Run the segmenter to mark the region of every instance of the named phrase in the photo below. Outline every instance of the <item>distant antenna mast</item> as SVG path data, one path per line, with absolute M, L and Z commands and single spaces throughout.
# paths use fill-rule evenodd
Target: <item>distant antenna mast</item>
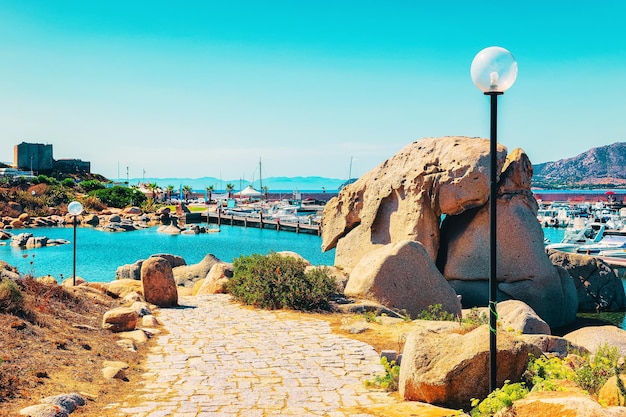
M 352 170 L 353 156 L 351 156 L 350 161 L 349 168 L 349 172 L 348 181 L 350 181 L 352 179 L 351 174 Z

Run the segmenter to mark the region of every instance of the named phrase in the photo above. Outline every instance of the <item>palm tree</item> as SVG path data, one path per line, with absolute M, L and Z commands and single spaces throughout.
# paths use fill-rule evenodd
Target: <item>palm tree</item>
M 155 182 L 151 182 L 153 183 L 149 183 L 145 184 L 146 188 L 151 192 L 151 197 L 153 201 L 156 199 L 156 191 L 158 187 L 157 183 Z
M 267 202 L 268 199 L 268 190 L 269 190 L 268 186 L 263 186 L 262 189 L 264 197 Z
M 185 201 L 186 203 L 192 191 L 192 187 L 188 185 L 183 185 L 182 188 L 183 193 L 185 197 Z
M 168 185 L 166 188 L 167 193 L 168 201 L 171 201 L 171 196 L 172 192 L 174 189 L 174 185 Z
M 211 204 L 212 194 L 213 189 L 214 191 L 214 186 L 212 185 L 208 185 L 210 186 L 206 187 L 207 195 L 207 204 L 209 205 Z
M 229 199 L 231 198 L 231 194 L 233 190 L 236 187 L 231 183 L 229 183 L 226 185 L 227 195 Z

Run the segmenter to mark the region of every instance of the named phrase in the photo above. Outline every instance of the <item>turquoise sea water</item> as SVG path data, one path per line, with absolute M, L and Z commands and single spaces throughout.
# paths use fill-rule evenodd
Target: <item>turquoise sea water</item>
M 255 253 L 266 254 L 272 251 L 295 251 L 315 265 L 332 265 L 334 261 L 334 250 L 325 253 L 321 252 L 321 238 L 315 235 L 295 233 L 268 229 L 248 228 L 222 225 L 220 232 L 194 235 L 168 235 L 156 232 L 156 228 L 118 233 L 103 232 L 89 227 L 77 227 L 77 250 L 76 275 L 90 281 L 109 282 L 115 279 L 115 272 L 118 266 L 131 263 L 158 253 L 167 253 L 181 256 L 190 264 L 197 263 L 209 253 L 224 261 L 230 262 L 241 255 L 250 255 Z M 12 265 L 17 266 L 21 273 L 29 273 L 38 276 L 50 274 L 58 279 L 72 277 L 73 259 L 73 244 L 23 250 L 13 247 L 0 245 L 0 258 Z M 73 228 L 66 227 L 13 230 L 15 234 L 23 232 L 32 233 L 36 236 L 45 236 L 73 241 Z
M 297 252 L 316 265 L 333 265 L 335 251 L 321 252 L 321 238 L 314 235 L 283 232 L 267 229 L 247 228 L 223 225 L 220 232 L 195 235 L 167 235 L 156 232 L 156 228 L 120 233 L 102 232 L 89 227 L 78 227 L 77 232 L 77 275 L 91 281 L 109 282 L 115 279 L 115 272 L 118 266 L 131 263 L 158 253 L 169 253 L 183 257 L 188 264 L 197 263 L 208 254 L 212 254 L 224 261 L 231 262 L 237 257 L 255 253 L 266 254 L 270 252 L 287 250 Z M 60 280 L 71 277 L 73 264 L 73 244 L 26 250 L 10 247 L 6 240 L 7 246 L 0 246 L 0 258 L 12 265 L 17 266 L 20 272 L 40 276 L 49 274 Z M 14 230 L 13 233 L 27 232 L 40 236 L 73 240 L 73 228 L 45 228 Z M 605 313 L 589 316 L 606 320 L 626 329 L 626 317 L 623 313 Z M 551 228 L 544 228 L 544 234 L 552 242 L 560 242 L 565 229 Z

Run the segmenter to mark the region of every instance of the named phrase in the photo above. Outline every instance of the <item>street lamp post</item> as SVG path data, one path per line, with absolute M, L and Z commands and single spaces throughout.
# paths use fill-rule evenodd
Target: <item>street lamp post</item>
M 68 204 L 68 213 L 74 216 L 73 221 L 73 273 L 72 277 L 73 281 L 73 286 L 76 286 L 76 238 L 77 222 L 77 218 L 83 211 L 83 207 L 81 203 L 76 201 L 73 201 Z
M 481 50 L 474 58 L 471 65 L 471 77 L 476 86 L 486 95 L 490 96 L 490 203 L 489 207 L 490 213 L 490 244 L 489 267 L 489 308 L 490 314 L 489 318 L 490 334 L 490 392 L 494 391 L 497 387 L 496 377 L 497 373 L 497 363 L 496 359 L 497 345 L 497 314 L 496 310 L 497 296 L 497 280 L 496 267 L 497 263 L 496 250 L 496 224 L 497 182 L 498 178 L 497 165 L 497 102 L 498 96 L 503 94 L 515 82 L 517 75 L 517 63 L 509 51 L 501 47 L 493 46 Z

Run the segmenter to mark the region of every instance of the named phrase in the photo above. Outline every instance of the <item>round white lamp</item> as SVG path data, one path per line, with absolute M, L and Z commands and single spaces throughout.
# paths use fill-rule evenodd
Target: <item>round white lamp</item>
M 70 215 L 76 216 L 80 215 L 83 211 L 83 207 L 81 203 L 77 201 L 73 201 L 68 204 L 68 211 Z
M 513 55 L 506 49 L 497 46 L 493 46 L 481 50 L 475 57 L 472 62 L 470 71 L 473 82 L 485 95 L 489 95 L 491 103 L 490 144 L 490 202 L 489 206 L 490 224 L 489 280 L 489 307 L 490 313 L 489 317 L 490 335 L 490 369 L 489 388 L 492 393 L 497 387 L 496 339 L 497 331 L 497 314 L 496 310 L 497 298 L 497 277 L 496 268 L 497 264 L 496 245 L 497 240 L 496 233 L 497 182 L 499 174 L 497 170 L 497 98 L 513 85 L 517 77 L 518 67 Z
M 77 201 L 73 201 L 68 204 L 68 213 L 74 216 L 73 223 L 73 273 L 72 277 L 73 279 L 73 286 L 77 285 L 76 284 L 76 236 L 77 220 L 77 216 L 83 212 L 83 207 L 81 203 Z
M 518 70 L 517 63 L 512 54 L 504 48 L 497 46 L 491 46 L 480 51 L 473 60 L 471 66 L 471 77 L 475 85 L 482 91 L 487 94 L 492 93 L 503 93 L 512 86 L 516 79 Z

